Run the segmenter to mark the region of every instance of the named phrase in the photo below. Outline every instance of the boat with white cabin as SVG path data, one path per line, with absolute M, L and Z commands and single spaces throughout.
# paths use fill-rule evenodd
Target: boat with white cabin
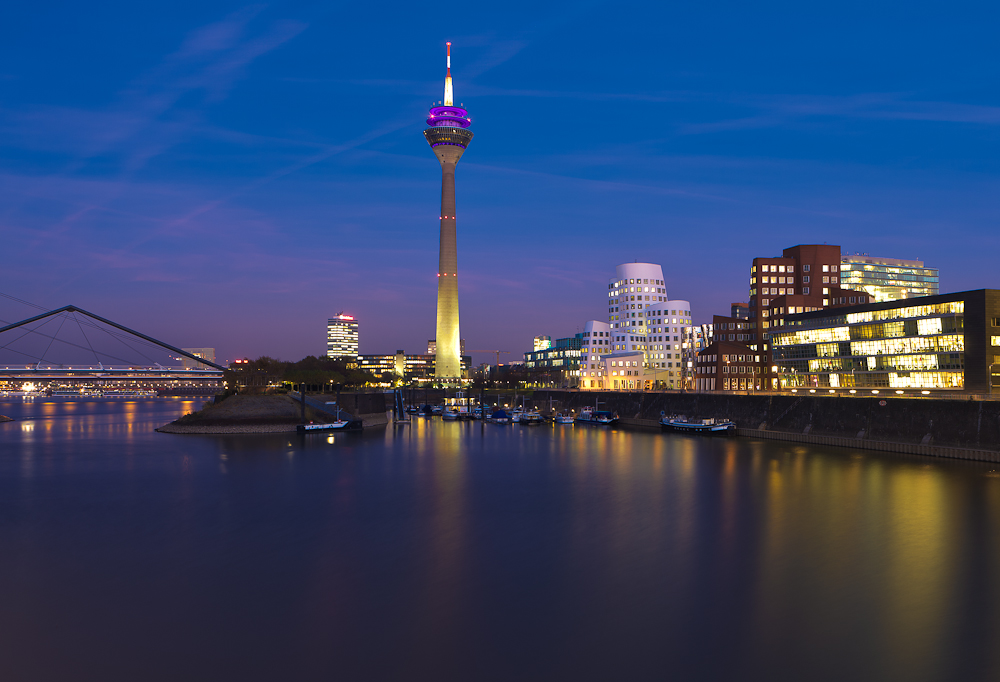
M 710 435 L 735 433 L 736 427 L 735 423 L 729 420 L 712 418 L 689 418 L 685 416 L 662 416 L 660 422 L 663 429 L 677 432 L 696 433 Z

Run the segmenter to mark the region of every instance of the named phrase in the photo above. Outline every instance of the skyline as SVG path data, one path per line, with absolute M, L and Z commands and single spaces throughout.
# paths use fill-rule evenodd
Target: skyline
M 663 264 L 668 296 L 689 300 L 697 324 L 745 299 L 751 258 L 801 243 L 840 243 L 845 251 L 917 259 L 941 270 L 942 293 L 996 286 L 997 141 L 996 63 L 987 30 L 996 9 L 941 15 L 915 7 L 904 15 L 870 10 L 858 24 L 851 4 L 835 17 L 810 8 L 650 8 L 619 16 L 599 3 L 542 8 L 525 27 L 520 14 L 473 9 L 464 25 L 484 32 L 446 35 L 417 9 L 394 4 L 378 34 L 352 35 L 356 9 L 323 4 L 272 8 L 220 3 L 204 10 L 181 4 L 176 16 L 151 18 L 142 8 L 111 4 L 95 15 L 67 4 L 56 23 L 26 7 L 12 13 L 0 54 L 0 221 L 9 255 L 0 290 L 50 309 L 76 304 L 178 346 L 213 346 L 221 359 L 270 355 L 288 359 L 323 353 L 326 319 L 342 309 L 360 319 L 362 353 L 417 352 L 434 336 L 436 178 L 418 133 L 426 106 L 440 98 L 440 52 L 448 39 L 461 51 L 459 103 L 475 107 L 474 126 L 485 135 L 464 165 L 460 198 L 464 335 L 470 347 L 528 351 L 535 335 L 570 336 L 603 312 L 595 305 L 616 265 L 635 260 Z M 35 312 L 4 299 L 0 319 L 14 322 Z M 530 150 L 518 144 L 528 124 L 545 128 Z

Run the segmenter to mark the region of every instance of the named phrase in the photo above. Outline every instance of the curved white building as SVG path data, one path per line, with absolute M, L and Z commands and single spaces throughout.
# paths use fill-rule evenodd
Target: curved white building
M 689 301 L 668 299 L 661 266 L 649 263 L 627 263 L 618 266 L 608 288 L 608 322 L 591 321 L 586 324 L 581 347 L 580 387 L 586 389 L 641 389 L 647 381 L 669 388 L 681 388 L 683 384 L 683 365 L 682 350 L 684 327 L 692 324 Z

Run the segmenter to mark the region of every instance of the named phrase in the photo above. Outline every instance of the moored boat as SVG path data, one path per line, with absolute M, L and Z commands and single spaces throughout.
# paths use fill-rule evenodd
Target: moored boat
M 498 409 L 491 414 L 486 420 L 487 422 L 497 424 L 507 424 L 511 423 L 510 417 L 503 409 Z
M 540 413 L 533 410 L 529 410 L 520 414 L 518 423 L 528 425 L 534 425 L 543 424 L 544 420 Z
M 301 433 L 324 432 L 333 431 L 360 430 L 363 424 L 359 421 L 337 420 L 336 421 L 327 423 L 310 423 L 297 425 L 297 431 Z
M 662 429 L 681 432 L 708 434 L 717 434 L 734 433 L 736 428 L 735 423 L 729 420 L 712 418 L 692 419 L 682 416 L 663 416 L 660 421 Z
M 564 415 L 561 413 L 557 413 L 554 418 L 554 423 L 563 425 L 568 424 L 572 425 L 575 421 L 573 416 L 569 415 Z
M 612 425 L 618 422 L 618 415 L 608 411 L 595 410 L 588 407 L 584 407 L 576 418 L 576 422 L 587 424 L 606 425 Z
M 442 414 L 443 419 L 450 420 L 465 420 L 473 418 L 473 409 L 475 406 L 475 399 L 467 396 L 464 392 L 458 390 L 453 397 L 445 397 Z

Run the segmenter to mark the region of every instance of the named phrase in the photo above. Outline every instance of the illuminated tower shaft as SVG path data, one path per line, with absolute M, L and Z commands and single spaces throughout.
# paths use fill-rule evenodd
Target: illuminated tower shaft
M 453 104 L 452 85 L 450 70 L 450 42 L 448 44 L 447 71 L 443 106 L 431 107 L 424 134 L 442 166 L 442 182 L 436 332 L 435 378 L 442 383 L 457 384 L 461 379 L 460 334 L 457 277 L 457 241 L 455 187 L 455 172 L 457 164 L 474 135 L 468 128 L 471 124 L 466 110 Z

